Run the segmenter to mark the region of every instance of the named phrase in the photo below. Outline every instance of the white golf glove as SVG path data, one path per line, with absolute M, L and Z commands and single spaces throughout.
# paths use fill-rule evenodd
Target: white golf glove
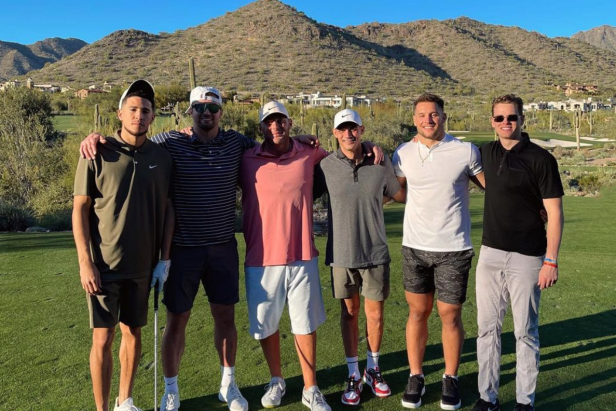
M 159 260 L 159 261 L 155 268 L 153 272 L 153 276 L 151 284 L 153 288 L 158 280 L 158 290 L 160 293 L 163 289 L 163 286 L 169 274 L 171 264 L 171 260 Z

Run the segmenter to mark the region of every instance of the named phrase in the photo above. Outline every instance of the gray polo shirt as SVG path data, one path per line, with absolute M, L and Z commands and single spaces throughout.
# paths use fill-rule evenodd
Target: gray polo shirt
M 359 268 L 389 263 L 390 261 L 383 215 L 383 196 L 393 197 L 401 188 L 395 175 L 391 161 L 387 156 L 380 165 L 374 165 L 374 158 L 365 156 L 362 161 L 358 164 L 344 156 L 340 149 L 321 161 L 320 166 L 323 172 L 329 196 L 329 205 L 328 209 L 329 227 L 326 256 L 326 264 L 346 268 Z
M 149 140 L 138 148 L 128 145 L 116 133 L 116 137 L 107 137 L 107 144 L 97 146 L 99 153 L 94 161 L 80 159 L 77 169 L 74 185 L 74 196 L 85 195 L 93 199 L 89 222 L 92 258 L 100 273 L 103 280 L 115 280 L 146 277 L 150 275 L 159 257 L 164 221 L 166 201 L 169 195 L 171 179 L 172 163 L 171 156 L 166 150 Z

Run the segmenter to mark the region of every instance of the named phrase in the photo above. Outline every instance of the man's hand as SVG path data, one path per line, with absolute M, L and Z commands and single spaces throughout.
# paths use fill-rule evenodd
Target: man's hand
M 541 269 L 539 273 L 539 279 L 537 285 L 543 290 L 552 286 L 556 284 L 558 277 L 558 267 L 554 267 L 550 265 L 544 264 Z
M 97 143 L 104 144 L 107 142 L 104 136 L 100 134 L 95 132 L 87 136 L 80 144 L 80 149 L 79 147 L 81 157 L 91 160 L 95 159 L 97 151 L 96 150 Z
M 368 141 L 364 141 L 363 140 L 362 145 L 366 150 L 368 158 L 369 157 L 374 156 L 374 164 L 379 164 L 383 161 L 384 157 L 384 154 L 381 148 L 373 143 Z
M 163 286 L 168 277 L 171 264 L 171 260 L 159 260 L 159 261 L 155 268 L 153 272 L 153 277 L 151 283 L 151 287 L 154 287 L 158 281 L 158 290 L 159 292 L 163 290 Z
M 320 146 L 320 142 L 317 136 L 311 135 L 299 135 L 294 137 L 293 138 L 293 139 L 303 144 L 316 148 Z
M 188 126 L 190 127 L 185 127 L 184 129 L 180 130 L 180 132 L 189 136 L 192 136 L 193 134 L 193 130 L 192 126 Z
M 80 275 L 82 287 L 89 295 L 94 295 L 99 294 L 102 288 L 100 277 L 100 274 L 94 263 L 90 262 L 85 262 L 87 263 L 80 264 Z

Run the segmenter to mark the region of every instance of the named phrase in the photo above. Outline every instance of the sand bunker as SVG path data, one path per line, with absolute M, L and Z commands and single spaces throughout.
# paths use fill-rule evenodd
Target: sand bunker
M 554 147 L 558 146 L 563 147 L 575 147 L 577 146 L 576 142 L 565 141 L 561 140 L 553 139 L 544 140 L 536 139 L 531 139 L 532 142 L 540 146 L 545 147 Z M 592 144 L 586 143 L 580 143 L 580 147 L 585 147 L 592 146 Z
M 616 140 L 612 139 L 605 138 L 599 139 L 591 137 L 580 137 L 580 139 L 589 141 L 600 142 L 612 142 L 616 141 Z

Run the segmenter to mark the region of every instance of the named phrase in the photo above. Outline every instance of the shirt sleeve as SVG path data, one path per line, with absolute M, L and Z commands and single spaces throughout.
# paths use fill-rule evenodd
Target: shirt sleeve
M 159 133 L 161 134 L 154 135 L 151 139 L 153 142 L 168 150 L 169 149 L 168 144 L 169 135 L 166 133 Z
M 562 197 L 564 193 L 557 162 L 553 154 L 547 153 L 545 160 L 541 163 L 541 167 L 539 167 L 537 178 L 540 192 L 543 199 L 556 198 Z
M 314 149 L 318 152 L 315 153 L 315 164 L 319 163 L 322 160 L 330 154 L 324 149 L 320 147 L 316 148 L 318 149 Z
M 395 174 L 394 168 L 391 161 L 389 157 L 385 156 L 382 165 L 386 170 L 385 181 L 385 185 L 384 189 L 383 194 L 388 197 L 392 197 L 400 191 L 401 186 Z
M 471 143 L 467 143 L 470 145 L 470 150 L 469 167 L 468 172 L 469 176 L 474 176 L 482 172 L 483 170 L 481 156 L 478 147 Z
M 398 147 L 394 153 L 392 162 L 395 174 L 395 176 L 400 177 L 406 177 L 401 167 L 401 160 L 399 152 L 403 146 L 404 145 L 402 145 Z
M 255 140 L 242 134 L 238 132 L 236 132 L 236 134 L 242 145 L 243 150 L 244 152 L 249 149 L 254 147 L 255 145 Z
M 321 197 L 326 191 L 327 193 L 327 188 L 325 176 L 320 163 L 315 165 L 314 172 L 313 196 L 314 199 Z
M 93 198 L 95 197 L 96 190 L 94 160 L 91 160 L 80 158 L 77 167 L 74 184 L 74 189 L 73 196 L 87 196 Z

